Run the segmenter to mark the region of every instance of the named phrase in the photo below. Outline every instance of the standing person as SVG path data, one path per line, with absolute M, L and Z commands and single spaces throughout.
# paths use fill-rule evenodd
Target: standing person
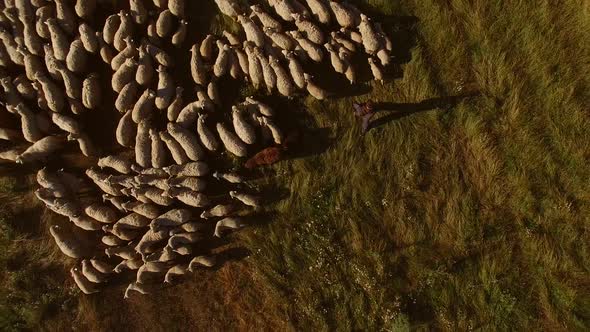
M 355 116 L 359 117 L 362 122 L 362 134 L 366 133 L 369 128 L 370 121 L 372 117 L 373 117 L 375 113 L 372 101 L 368 101 L 364 103 L 353 103 L 354 112 Z

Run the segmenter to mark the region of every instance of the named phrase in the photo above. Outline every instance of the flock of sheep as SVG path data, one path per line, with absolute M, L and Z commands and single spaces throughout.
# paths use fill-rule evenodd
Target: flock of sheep
M 85 294 L 98 292 L 103 284 L 124 271 L 136 271 L 136 278 L 127 287 L 125 298 L 131 290 L 146 294 L 154 279 L 168 282 L 197 268 L 216 266 L 216 257 L 201 243 L 246 225 L 240 214 L 260 207 L 261 197 L 243 190 L 244 179 L 239 174 L 211 170 L 208 162 L 224 151 L 237 157 L 249 157 L 257 146 L 284 145 L 285 138 L 270 106 L 253 97 L 231 107 L 229 114 L 222 114 L 225 101 L 217 83 L 226 75 L 250 84 L 256 89 L 292 98 L 306 94 L 321 100 L 330 96 L 304 68 L 308 62 L 329 62 L 335 71 L 354 83 L 358 73 L 351 60 L 354 53 L 364 51 L 375 80 L 383 80 L 383 69 L 390 61 L 391 42 L 378 25 L 347 2 L 327 0 L 274 0 L 246 7 L 232 0 L 215 0 L 219 10 L 240 24 L 240 33 L 223 32 L 222 36 L 207 35 L 201 42 L 185 48 L 196 93 L 187 94 L 171 73 L 176 60 L 165 49 L 172 47 L 181 48 L 189 31 L 184 0 L 129 0 L 129 6 L 107 17 L 104 24 L 91 24 L 98 6 L 108 6 L 99 0 L 4 0 L 0 18 L 0 68 L 3 108 L 20 121 L 20 130 L 0 127 L 0 139 L 14 144 L 0 154 L 0 159 L 21 163 L 41 163 L 66 146 L 67 141 L 76 141 L 81 153 L 96 160 L 96 166 L 85 170 L 85 177 L 63 170 L 54 171 L 44 168 L 38 171 L 36 196 L 52 211 L 69 219 L 77 231 L 55 224 L 49 231 L 63 254 L 80 261 L 70 272 L 75 282 Z M 107 77 L 100 77 L 93 62 L 100 57 L 112 70 L 111 87 L 117 97 L 113 106 L 121 115 L 114 135 L 123 152 L 101 156 L 86 131 L 78 115 L 98 110 L 106 100 L 104 89 Z M 224 194 L 211 195 L 208 190 L 212 181 L 227 189 Z M 246 165 L 271 163 L 254 157 Z

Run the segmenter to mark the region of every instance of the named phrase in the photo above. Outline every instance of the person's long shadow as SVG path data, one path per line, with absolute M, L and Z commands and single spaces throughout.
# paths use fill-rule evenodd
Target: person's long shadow
M 382 126 L 390 122 L 395 121 L 413 114 L 428 111 L 439 110 L 449 110 L 465 99 L 474 97 L 480 94 L 478 92 L 474 92 L 461 95 L 431 98 L 418 103 L 398 103 L 386 102 L 374 103 L 374 107 L 376 115 L 385 112 L 391 113 L 392 114 L 385 115 L 371 121 L 368 130 Z

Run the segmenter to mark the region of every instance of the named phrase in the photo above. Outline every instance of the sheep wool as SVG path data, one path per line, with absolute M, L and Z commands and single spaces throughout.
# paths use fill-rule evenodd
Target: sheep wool
M 139 98 L 135 104 L 132 111 L 132 118 L 135 123 L 139 123 L 142 121 L 150 119 L 152 115 L 155 104 L 156 93 L 150 89 L 146 89 Z
M 36 79 L 41 85 L 47 104 L 51 111 L 56 112 L 61 112 L 65 105 L 65 97 L 58 86 L 52 81 L 48 77 L 41 73 L 37 73 Z
M 118 95 L 115 102 L 115 107 L 119 112 L 124 113 L 133 108 L 134 104 L 137 99 L 138 85 L 135 81 L 131 81 L 125 85 L 121 91 Z
M 189 206 L 193 207 L 202 208 L 207 206 L 210 204 L 210 200 L 204 194 L 185 189 L 176 188 L 172 188 L 168 190 L 169 195 L 170 195 L 179 201 Z
M 163 110 L 167 108 L 170 104 L 174 95 L 175 91 L 175 87 L 173 79 L 171 75 L 167 72 L 166 67 L 160 65 L 158 68 L 158 83 L 155 100 L 155 104 L 158 109 Z
M 199 177 L 208 175 L 210 170 L 208 166 L 205 162 L 199 161 L 191 162 L 180 165 L 174 165 L 162 168 L 167 172 L 168 175 L 173 176 L 179 177 L 186 176 Z
M 229 66 L 228 67 L 229 51 L 230 49 L 228 45 L 218 40 L 217 44 L 219 52 L 213 67 L 213 72 L 216 77 L 222 77 L 228 72 Z
M 160 13 L 156 22 L 156 31 L 158 36 L 162 38 L 163 38 L 169 35 L 171 31 L 174 20 L 174 16 L 169 9 L 164 10 L 160 12 Z
M 231 215 L 237 211 L 238 210 L 238 206 L 234 204 L 220 204 L 208 210 L 202 212 L 200 216 L 201 218 L 206 219 L 214 217 L 226 217 Z
M 94 54 L 98 52 L 100 48 L 100 44 L 98 38 L 97 32 L 89 25 L 84 22 L 79 25 L 78 29 L 80 38 L 82 43 L 85 50 L 90 53 L 94 53 Z
M 169 122 L 167 128 L 169 133 L 181 146 L 184 150 L 189 159 L 195 161 L 202 160 L 206 157 L 204 151 L 198 143 L 198 140 L 194 133 L 175 123 Z
M 256 46 L 260 47 L 264 47 L 265 43 L 265 36 L 263 32 L 258 25 L 255 24 L 253 20 L 246 16 L 240 15 L 238 17 L 238 21 L 241 25 L 246 35 L 246 40 L 253 42 Z
M 87 206 L 83 211 L 90 217 L 102 223 L 110 224 L 114 223 L 118 220 L 117 216 L 117 212 L 112 208 L 107 205 L 99 203 L 95 203 Z
M 57 225 L 50 226 L 50 233 L 54 239 L 58 247 L 63 254 L 69 257 L 74 258 L 81 258 L 84 253 L 80 243 L 72 236 L 74 235 L 67 232 L 61 226 Z
M 299 31 L 304 32 L 308 39 L 312 42 L 320 45 L 325 42 L 325 38 L 324 34 L 320 28 L 316 24 L 305 18 L 299 14 L 295 14 L 293 17 L 295 21 L 295 25 L 296 25 Z
M 148 17 L 148 12 L 143 3 L 143 0 L 130 0 L 129 3 L 131 16 L 133 17 L 133 21 L 137 24 L 142 25 L 147 21 Z
M 99 292 L 95 284 L 89 281 L 76 266 L 70 270 L 70 273 L 75 282 L 78 287 L 83 293 L 88 295 L 91 294 Z
M 46 159 L 52 154 L 58 150 L 62 148 L 65 142 L 63 137 L 53 136 L 47 136 L 39 140 L 34 143 L 29 147 L 17 158 L 16 162 L 20 164 L 27 163 L 35 161 L 41 161 Z
M 224 146 L 226 150 L 239 157 L 245 157 L 247 154 L 247 149 L 243 142 L 237 137 L 235 133 L 229 130 L 226 125 L 222 123 L 218 123 L 216 127 L 217 131 Z
M 205 114 L 200 114 L 197 123 L 197 131 L 200 140 L 204 147 L 210 151 L 217 151 L 219 148 L 219 142 L 217 138 L 212 131 L 208 128 L 206 124 L 206 120 L 208 116 Z
M 120 23 L 114 35 L 113 44 L 116 50 L 120 52 L 124 49 L 126 45 L 125 40 L 127 37 L 131 37 L 133 33 L 133 22 L 131 19 L 129 14 L 123 10 L 118 14 L 120 18 Z
M 126 147 L 133 147 L 135 142 L 136 129 L 136 125 L 132 118 L 132 110 L 127 110 L 125 114 L 121 118 L 118 123 L 116 130 L 116 139 L 119 145 Z
M 331 12 L 332 12 L 327 0 L 305 0 L 312 13 L 315 18 L 321 23 L 327 25 L 331 23 L 332 16 Z
M 218 221 L 215 226 L 214 236 L 219 238 L 222 237 L 223 232 L 227 230 L 232 230 L 239 229 L 245 226 L 245 225 L 241 219 L 236 217 L 227 217 Z
M 114 155 L 110 155 L 99 159 L 97 165 L 102 168 L 106 167 L 111 168 L 122 174 L 130 174 L 131 170 L 132 161 L 126 158 L 119 156 Z
M 276 83 L 277 89 L 282 96 L 290 97 L 294 97 L 296 93 L 296 88 L 291 78 L 291 76 L 279 62 L 278 59 L 271 56 L 270 61 L 270 65 L 274 72 L 276 77 Z
M 95 220 L 89 217 L 84 215 L 79 215 L 81 216 L 70 216 L 70 221 L 76 226 L 83 230 L 90 231 L 97 231 L 101 229 L 101 225 Z
M 167 147 L 170 152 L 172 157 L 176 164 L 181 165 L 185 164 L 190 161 L 184 150 L 180 144 L 168 133 L 168 132 L 164 131 L 160 133 L 160 137 Z
M 121 205 L 126 210 L 134 212 L 139 215 L 143 216 L 151 220 L 158 217 L 160 214 L 160 210 L 158 206 L 154 204 L 147 203 L 143 203 L 135 201 L 136 202 L 127 202 Z
M 187 222 L 192 218 L 192 214 L 190 210 L 186 209 L 173 209 L 163 214 L 152 220 L 150 224 L 150 228 L 156 231 L 164 227 L 174 227 L 179 226 Z
M 215 256 L 206 256 L 200 255 L 202 256 L 197 256 L 193 258 L 189 264 L 189 271 L 194 271 L 197 267 L 201 266 L 206 267 L 213 267 L 216 265 L 216 261 Z
M 194 83 L 204 86 L 208 83 L 207 72 L 205 67 L 197 44 L 194 44 L 191 48 L 190 53 L 191 51 L 191 58 L 190 63 L 191 73 Z
M 260 198 L 256 196 L 235 191 L 230 191 L 230 196 L 240 201 L 246 205 L 253 207 L 260 207 Z
M 258 19 L 262 24 L 264 28 L 269 28 L 274 29 L 278 31 L 282 31 L 283 29 L 282 24 L 271 15 L 264 10 L 261 5 L 253 5 L 249 7 L 252 11 L 251 18 L 254 16 L 258 18 Z
M 183 108 L 182 106 L 183 104 L 183 94 L 184 90 L 183 87 L 177 86 L 175 92 L 175 96 L 170 105 L 168 106 L 167 111 L 167 117 L 168 121 L 172 122 L 176 121 L 179 115 Z
M 98 108 L 102 100 L 101 88 L 100 81 L 96 73 L 92 73 L 86 77 L 82 84 L 82 102 L 85 107 L 89 109 L 94 109 Z
M 121 18 L 118 14 L 115 14 L 108 16 L 104 24 L 103 31 L 102 29 L 102 34 L 104 42 L 110 45 L 114 44 L 115 35 L 117 32 L 121 23 Z
M 144 168 L 148 168 L 152 165 L 151 158 L 151 140 L 149 132 L 150 127 L 147 120 L 143 120 L 138 124 L 136 136 L 135 149 L 135 159 L 137 164 Z
M 249 144 L 254 144 L 256 141 L 256 131 L 252 125 L 248 123 L 243 115 L 241 110 L 234 106 L 232 108 L 232 120 L 234 129 L 237 135 L 244 143 Z
M 43 138 L 43 135 L 39 128 L 37 123 L 33 112 L 24 104 L 20 103 L 16 108 L 16 112 L 20 117 L 22 132 L 25 139 L 29 142 L 34 143 L 38 141 Z
M 135 75 L 137 68 L 138 64 L 133 58 L 128 58 L 117 70 L 113 75 L 111 80 L 112 88 L 115 92 L 119 93 L 126 84 L 135 79 Z

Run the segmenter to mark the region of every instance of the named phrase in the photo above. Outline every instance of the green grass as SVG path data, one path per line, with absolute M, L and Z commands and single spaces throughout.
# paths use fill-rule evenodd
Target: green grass
M 277 174 L 261 182 L 270 187 L 288 189 L 290 196 L 272 207 L 277 211 L 267 223 L 250 228 L 231 237 L 236 246 L 245 246 L 253 254 L 241 262 L 230 262 L 214 273 L 197 273 L 184 284 L 163 290 L 152 296 L 123 301 L 119 287 L 95 297 L 80 297 L 76 311 L 63 310 L 44 322 L 49 330 L 70 326 L 70 322 L 98 331 L 116 328 L 161 330 L 189 325 L 200 330 L 250 329 L 293 330 L 590 330 L 590 184 L 589 149 L 590 53 L 590 8 L 585 1 L 556 2 L 437 0 L 370 0 L 352 1 L 371 13 L 388 15 L 385 28 L 398 38 L 400 54 L 410 54 L 400 67 L 404 75 L 383 85 L 371 84 L 371 94 L 320 102 L 307 98 L 303 102 L 313 118 L 305 122 L 317 128 L 329 128 L 331 143 L 323 153 L 286 161 L 264 172 Z M 352 100 L 405 103 L 404 110 L 417 110 L 411 114 L 403 114 L 362 136 L 350 108 Z M 37 312 L 20 314 L 33 327 L 41 316 Z M 219 16 L 213 20 L 217 26 L 229 23 Z M 55 257 L 43 250 L 36 257 Z

